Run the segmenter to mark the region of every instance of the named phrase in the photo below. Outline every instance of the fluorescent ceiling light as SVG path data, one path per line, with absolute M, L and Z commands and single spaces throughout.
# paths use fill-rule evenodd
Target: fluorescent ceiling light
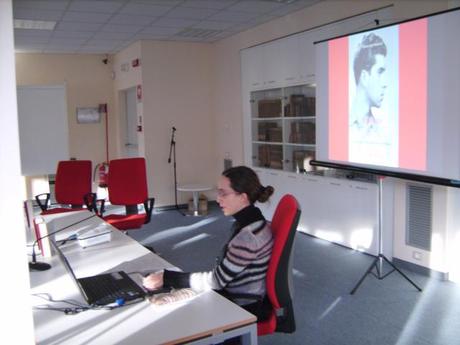
M 263 0 L 261 1 L 269 2 L 282 3 L 286 4 L 290 4 L 298 0 Z
M 206 29 L 196 28 L 185 28 L 185 29 L 175 34 L 175 36 L 183 37 L 202 38 L 208 38 L 213 37 L 221 33 L 223 31 L 221 30 Z
M 14 22 L 14 28 L 17 29 L 27 29 L 46 30 L 54 30 L 56 23 L 56 21 L 43 21 L 31 20 L 15 19 Z

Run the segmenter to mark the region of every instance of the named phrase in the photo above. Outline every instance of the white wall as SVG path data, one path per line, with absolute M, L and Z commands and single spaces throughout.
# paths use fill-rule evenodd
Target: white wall
M 460 257 L 460 215 L 458 211 L 460 204 L 460 190 L 456 188 L 432 185 L 433 196 L 432 201 L 432 221 L 431 250 L 425 250 L 411 246 L 406 243 L 407 204 L 406 199 L 407 185 L 406 181 L 398 180 L 395 184 L 394 207 L 394 240 L 393 245 L 394 249 L 393 253 L 395 257 L 411 263 L 431 269 L 438 272 L 447 273 L 450 281 L 460 282 L 460 269 L 458 264 Z
M 447 196 L 447 215 L 446 254 L 447 270 L 449 273 L 449 280 L 460 283 L 460 264 L 459 266 L 460 258 L 460 214 L 459 210 L 460 206 L 460 189 L 456 188 L 449 188 Z
M 154 192 L 157 196 L 156 205 L 172 205 L 174 198 L 173 164 L 168 164 L 170 142 L 172 127 L 177 129 L 175 134 L 177 166 L 177 180 L 178 184 L 195 183 L 204 183 L 214 185 L 218 179 L 213 170 L 214 156 L 214 115 L 210 106 L 212 87 L 211 74 L 212 70 L 211 45 L 207 44 L 168 42 L 143 42 L 142 48 L 143 72 L 143 86 L 146 96 L 143 103 L 145 134 L 145 151 L 151 174 L 150 182 Z M 191 197 L 190 193 L 179 192 L 178 196 L 179 204 Z
M 3 321 L 2 330 L 0 334 L 0 342 L 4 343 L 13 342 L 19 344 L 34 344 L 32 314 L 29 301 L 29 275 L 27 265 L 25 231 L 24 215 L 22 211 L 22 202 L 24 195 L 24 183 L 20 173 L 20 163 L 16 91 L 15 68 L 13 36 L 12 9 L 11 0 L 2 0 L 0 4 L 0 62 L 0 99 L 2 99 L 2 112 L 0 116 L 0 135 L 2 142 L 0 149 L 0 189 L 2 193 L 0 200 L 0 215 L 3 239 L 0 254 L 0 260 L 2 264 L 2 275 L 10 279 L 7 285 L 4 280 L 0 285 L 0 294 L 3 298 L 0 310 L 0 316 Z M 8 298 L 13 291 L 17 298 Z
M 142 105 L 140 110 L 138 102 L 138 111 L 142 112 L 143 132 L 139 134 L 139 142 L 140 152 L 144 152 L 147 162 L 149 194 L 156 199 L 155 206 L 174 205 L 174 189 L 173 164 L 168 164 L 172 126 L 177 129 L 175 136 L 177 165 L 177 184 L 196 183 L 215 184 L 218 176 L 215 172 L 214 123 L 215 115 L 212 110 L 213 92 L 212 68 L 214 61 L 212 57 L 212 45 L 208 44 L 169 42 L 141 41 L 116 54 L 114 61 L 116 76 L 115 84 L 116 92 L 137 85 L 142 85 Z M 118 102 L 119 121 L 120 129 L 118 134 L 123 138 L 122 103 Z M 184 203 L 191 197 L 190 193 L 178 193 L 178 204 Z M 141 58 L 141 67 L 131 68 L 132 59 Z M 120 147 L 119 156 L 124 151 Z M 213 192 L 207 194 L 212 198 Z
M 115 132 L 114 121 L 115 116 L 113 98 L 113 81 L 111 75 L 112 68 L 110 63 L 105 65 L 102 61 L 105 56 L 94 54 L 79 55 L 71 54 L 55 54 L 17 53 L 16 58 L 16 77 L 17 85 L 66 85 L 67 117 L 69 132 L 69 157 L 92 160 L 93 165 L 105 161 L 106 154 L 105 137 L 105 116 L 102 116 L 101 123 L 91 124 L 77 124 L 76 113 L 76 107 L 97 107 L 102 103 L 108 103 L 109 119 L 109 133 L 110 155 L 113 156 L 115 151 L 115 136 L 110 134 Z
M 431 251 L 427 251 L 422 249 L 410 246 L 406 244 L 407 205 L 406 201 L 407 197 L 406 193 L 407 181 L 400 180 L 395 183 L 394 214 L 394 257 L 440 272 L 447 273 L 448 269 L 446 258 L 447 212 L 447 195 L 448 187 L 440 186 L 433 186 L 432 193 L 432 224 Z M 416 254 L 420 256 L 418 259 L 415 258 Z

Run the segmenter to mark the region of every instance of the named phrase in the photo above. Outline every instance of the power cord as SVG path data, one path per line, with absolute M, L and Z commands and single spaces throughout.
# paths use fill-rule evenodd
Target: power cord
M 62 239 L 59 243 L 59 246 L 61 246 L 67 243 L 67 241 L 73 241 L 77 240 L 77 238 L 76 234 L 72 234 L 74 235 L 71 235 L 67 238 L 63 240 Z M 32 244 L 28 245 L 26 246 L 28 247 L 32 247 Z M 32 252 L 31 254 L 28 254 L 28 256 L 32 256 Z
M 144 300 L 144 298 L 137 299 L 126 303 L 123 298 L 118 298 L 114 303 L 106 305 L 83 305 L 75 301 L 71 300 L 56 300 L 51 297 L 48 293 L 31 294 L 31 295 L 45 300 L 46 301 L 54 303 L 62 303 L 69 304 L 73 307 L 56 307 L 48 305 L 40 306 L 34 306 L 33 309 L 36 310 L 40 310 L 55 311 L 62 312 L 67 315 L 73 315 L 89 310 L 112 310 L 127 306 L 133 305 L 138 303 Z

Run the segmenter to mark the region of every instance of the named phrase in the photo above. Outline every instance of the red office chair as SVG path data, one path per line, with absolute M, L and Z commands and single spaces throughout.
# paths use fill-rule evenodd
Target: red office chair
M 92 172 L 91 161 L 87 160 L 71 160 L 67 161 L 59 161 L 57 168 L 55 182 L 55 196 L 56 202 L 61 205 L 58 207 L 49 208 L 50 193 L 45 193 L 34 196 L 37 202 L 42 211 L 42 215 L 82 210 L 85 203 L 85 198 L 92 198 L 91 188 L 92 180 Z
M 126 210 L 126 214 L 110 214 L 103 217 L 104 205 L 101 206 L 101 215 L 104 220 L 120 230 L 127 230 L 140 228 L 144 224 L 150 222 L 152 212 L 155 198 L 148 198 L 148 192 L 146 172 L 146 164 L 144 158 L 127 158 L 111 160 L 109 164 L 108 183 L 108 192 L 111 205 L 124 205 Z M 145 213 L 138 214 L 138 204 L 144 204 Z
M 257 325 L 258 331 L 258 335 L 270 334 L 275 332 L 292 333 L 296 330 L 295 321 L 291 295 L 291 256 L 294 238 L 301 213 L 296 198 L 289 194 L 285 194 L 278 204 L 273 217 L 271 224 L 274 240 L 272 255 L 270 260 L 266 278 L 267 295 L 273 307 L 269 318 L 264 321 L 259 321 Z

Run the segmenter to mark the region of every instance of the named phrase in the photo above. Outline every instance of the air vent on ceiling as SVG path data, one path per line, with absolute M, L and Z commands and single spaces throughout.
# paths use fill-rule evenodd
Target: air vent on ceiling
M 197 28 L 186 28 L 178 33 L 174 36 L 192 38 L 210 38 L 214 37 L 222 32 L 222 30 L 203 29 Z
M 408 184 L 407 189 L 406 209 L 407 213 L 406 224 L 406 244 L 411 246 L 429 251 L 431 250 L 432 224 L 432 190 L 431 186 Z

